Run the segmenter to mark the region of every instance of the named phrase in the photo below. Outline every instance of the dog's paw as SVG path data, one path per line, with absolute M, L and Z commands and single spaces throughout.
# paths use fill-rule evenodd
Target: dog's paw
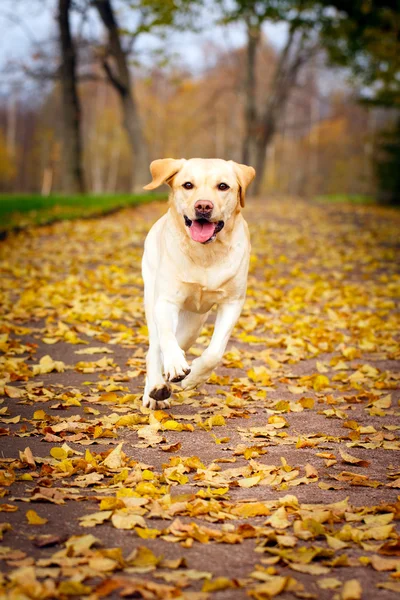
M 182 381 L 181 388 L 187 391 L 193 390 L 202 384 L 206 382 L 208 378 L 211 374 L 212 370 L 210 370 L 206 364 L 205 366 L 201 356 L 192 362 L 190 374 Z
M 185 379 L 182 382 L 181 386 L 183 390 L 188 391 L 196 389 L 202 382 L 198 382 L 193 379 L 190 379 L 189 377 Z
M 157 409 L 170 408 L 170 403 L 168 399 L 171 395 L 171 387 L 165 383 L 160 385 L 156 386 L 150 391 L 148 395 L 143 396 L 143 406 L 147 407 L 153 410 Z
M 164 373 L 165 377 L 168 381 L 176 383 L 182 381 L 190 373 L 190 369 L 185 359 L 183 351 L 179 350 L 180 351 L 166 357 L 164 361 Z
M 206 382 L 208 378 L 207 376 L 203 376 L 197 375 L 192 371 L 189 376 L 182 381 L 181 386 L 183 390 L 188 391 L 196 389 L 199 386 Z

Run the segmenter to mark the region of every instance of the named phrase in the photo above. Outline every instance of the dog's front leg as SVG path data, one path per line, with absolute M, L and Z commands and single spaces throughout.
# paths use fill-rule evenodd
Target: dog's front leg
M 213 335 L 210 343 L 208 347 L 200 357 L 194 360 L 191 366 L 191 374 L 182 382 L 182 387 L 187 390 L 196 388 L 199 385 L 207 380 L 215 368 L 222 359 L 224 353 L 229 339 L 235 324 L 240 315 L 244 301 L 243 299 L 232 302 L 221 304 L 218 309 Z
M 185 354 L 178 344 L 176 337 L 180 307 L 172 302 L 161 298 L 156 301 L 154 315 L 158 333 L 159 342 L 163 358 L 164 375 L 167 380 L 173 382 L 178 382 L 184 379 L 190 373 L 190 369 L 185 359 Z

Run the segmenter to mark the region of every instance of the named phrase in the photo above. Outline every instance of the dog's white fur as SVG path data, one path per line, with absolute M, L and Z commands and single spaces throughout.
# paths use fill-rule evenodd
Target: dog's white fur
M 234 326 L 241 312 L 246 293 L 250 246 L 248 228 L 240 210 L 244 203 L 246 189 L 255 176 L 254 168 L 219 159 L 161 159 L 152 162 L 150 168 L 153 179 L 144 189 L 154 189 L 166 182 L 171 188 L 168 212 L 153 225 L 146 239 L 142 265 L 142 270 L 145 287 L 145 310 L 149 333 L 149 350 L 147 356 L 147 374 L 142 404 L 153 409 L 169 407 L 170 381 L 182 381 L 182 388 L 189 390 L 206 381 L 222 357 Z M 224 227 L 216 236 L 216 240 L 205 245 L 193 240 L 185 223 L 184 216 L 192 220 L 196 219 L 194 206 L 197 200 L 208 200 L 214 204 L 211 221 L 224 221 Z M 213 305 L 218 306 L 214 332 L 209 345 L 202 355 L 193 361 L 190 368 L 184 354 L 196 340 Z M 217 188 L 220 182 L 229 185 L 228 191 Z M 192 182 L 193 188 L 188 190 L 183 187 L 184 182 Z

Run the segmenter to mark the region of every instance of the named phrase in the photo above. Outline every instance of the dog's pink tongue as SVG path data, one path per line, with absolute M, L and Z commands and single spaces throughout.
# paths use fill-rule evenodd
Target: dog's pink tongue
M 215 230 L 216 224 L 209 222 L 205 222 L 193 221 L 193 222 L 190 228 L 190 233 L 193 240 L 199 242 L 203 243 L 209 240 L 213 235 Z

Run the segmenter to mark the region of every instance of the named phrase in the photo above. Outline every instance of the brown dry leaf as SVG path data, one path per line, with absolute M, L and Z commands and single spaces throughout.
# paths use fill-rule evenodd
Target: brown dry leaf
M 123 465 L 123 455 L 122 451 L 123 443 L 120 443 L 117 447 L 110 452 L 107 457 L 103 462 L 103 465 L 112 471 L 120 469 Z
M 202 592 L 214 592 L 231 588 L 237 587 L 232 580 L 225 577 L 218 577 L 212 580 L 206 580 L 202 587 Z
M 352 579 L 345 582 L 341 591 L 341 600 L 361 600 L 362 596 L 362 588 L 360 582 L 356 579 Z
M 339 451 L 342 458 L 345 463 L 355 464 L 356 465 L 362 467 L 366 467 L 370 466 L 370 462 L 362 459 L 360 459 L 351 455 L 339 448 Z
M 389 558 L 384 558 L 378 555 L 373 555 L 370 559 L 370 563 L 373 568 L 378 571 L 390 571 L 395 570 L 400 571 L 400 558 L 395 558 L 391 559 Z
M 400 379 L 393 365 L 399 356 L 397 302 L 399 285 L 395 259 L 399 216 L 385 207 L 325 205 L 283 199 L 254 204 L 248 214 L 253 235 L 247 302 L 220 366 L 201 389 L 185 393 L 175 386 L 171 409 L 151 411 L 141 406 L 148 338 L 145 322 L 140 267 L 144 237 L 151 223 L 166 207 L 153 204 L 95 220 L 69 221 L 6 238 L 0 259 L 3 317 L 0 333 L 0 418 L 6 425 L 0 428 L 0 497 L 4 523 L 0 524 L 0 558 L 5 561 L 0 596 L 47 598 L 133 596 L 149 600 L 195 600 L 234 595 L 265 600 L 281 595 L 308 598 L 312 596 L 359 597 L 355 576 L 361 583 L 369 570 L 380 581 L 377 591 L 398 592 L 400 545 L 396 530 L 399 513 L 397 453 L 400 449 L 397 392 Z M 234 574 L 218 570 L 213 558 L 224 560 L 235 550 L 245 557 Z M 35 546 L 35 552 L 15 549 L 19 518 Z M 200 355 L 208 343 L 214 326 L 207 322 L 188 360 Z M 27 524 L 26 511 L 34 521 L 49 517 L 44 536 Z M 196 570 L 190 561 L 201 550 L 205 569 Z M 308 583 L 304 587 L 286 574 L 287 569 Z M 95 526 L 97 537 L 78 535 Z M 342 472 L 337 463 L 342 461 L 353 466 Z M 298 497 L 286 491 L 302 486 Z M 339 578 L 347 572 L 343 591 Z M 27 448 L 16 455 L 10 448 Z
M 61 361 L 54 361 L 51 356 L 45 355 L 40 359 L 39 364 L 33 366 L 33 375 L 46 374 L 53 372 L 51 371 L 63 372 L 65 369 L 65 364 Z
M 290 526 L 290 522 L 287 517 L 288 517 L 287 512 L 284 506 L 280 506 L 266 521 L 266 525 L 267 524 L 274 528 L 279 529 L 285 529 Z
M 252 477 L 242 479 L 238 481 L 239 486 L 244 488 L 248 488 L 256 486 L 260 481 L 261 479 L 261 475 L 257 475 Z
M 313 478 L 317 479 L 318 477 L 318 473 L 317 469 L 313 466 L 311 464 L 307 463 L 305 466 L 305 471 L 307 479 L 308 478 Z
M 118 511 L 112 515 L 111 520 L 114 527 L 118 529 L 122 529 L 131 530 L 138 526 L 146 529 L 146 523 L 144 519 L 139 515 L 130 513 L 128 510 L 121 510 L 123 511 Z
M 400 582 L 390 581 L 386 582 L 384 582 L 376 584 L 376 587 L 382 589 L 395 592 L 400 593 Z
M 319 588 L 322 589 L 336 589 L 342 586 L 342 582 L 336 578 L 334 577 L 328 577 L 330 578 L 326 578 L 318 579 L 316 582 Z
M 282 593 L 285 589 L 289 581 L 289 577 L 275 576 L 271 576 L 267 581 L 252 588 L 247 591 L 248 595 L 256 600 L 268 600 L 275 597 Z

